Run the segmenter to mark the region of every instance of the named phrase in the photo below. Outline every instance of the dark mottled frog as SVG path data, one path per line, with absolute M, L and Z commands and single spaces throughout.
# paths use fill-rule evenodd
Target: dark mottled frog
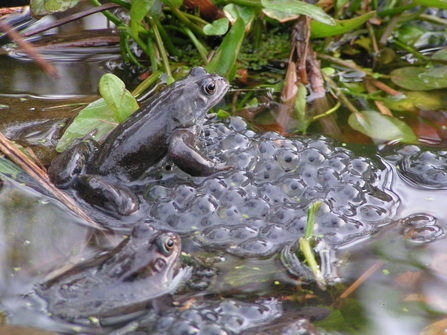
M 139 224 L 134 227 L 131 236 L 120 244 L 112 252 L 80 265 L 40 285 L 36 290 L 38 294 L 48 302 L 48 310 L 55 315 L 70 319 L 95 317 L 101 319 L 119 315 L 122 316 L 142 310 L 153 300 L 173 291 L 184 278 L 188 269 L 179 270 L 178 260 L 181 250 L 181 239 L 176 233 L 155 231 L 149 224 Z
M 138 199 L 128 188 L 117 183 L 136 181 L 146 171 L 168 155 L 176 166 L 194 176 L 205 176 L 229 168 L 216 163 L 201 155 L 195 145 L 196 137 L 200 133 L 208 110 L 219 102 L 228 89 L 229 85 L 226 79 L 216 74 L 209 74 L 200 66 L 191 70 L 188 76 L 175 82 L 150 98 L 144 105 L 110 133 L 100 146 L 92 140 L 79 142 L 57 157 L 52 163 L 48 171 L 51 179 L 56 185 L 62 188 L 73 187 L 84 200 L 109 212 L 128 215 L 136 211 L 139 206 Z

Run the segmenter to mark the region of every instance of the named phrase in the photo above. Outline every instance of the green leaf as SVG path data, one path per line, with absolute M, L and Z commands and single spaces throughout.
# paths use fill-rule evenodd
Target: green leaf
M 77 4 L 79 0 L 31 0 L 30 5 L 32 13 L 37 16 L 42 16 L 57 12 L 62 12 L 73 7 Z
M 419 4 L 424 6 L 437 8 L 442 9 L 447 9 L 447 1 L 443 0 L 414 0 L 415 3 Z
M 99 87 L 100 92 L 105 101 L 110 109 L 114 112 L 115 121 L 121 123 L 137 109 L 138 109 L 138 105 L 135 99 L 130 92 L 126 90 L 125 85 L 118 77 L 109 73 L 102 76 L 100 80 Z
M 440 60 L 447 61 L 447 48 L 446 48 L 439 50 L 432 54 L 431 59 L 434 60 Z
M 133 0 L 131 3 L 130 13 L 131 21 L 131 29 L 134 36 L 138 36 L 138 30 L 141 22 L 150 9 L 153 5 L 155 1 L 156 0 Z
M 79 113 L 72 123 L 66 130 L 57 145 L 56 150 L 60 152 L 64 151 L 75 139 L 83 137 L 97 128 L 97 132 L 94 137 L 98 140 L 111 131 L 117 125 L 113 122 L 116 122 L 113 111 L 108 107 L 103 98 L 101 98 L 91 103 Z
M 347 20 L 335 20 L 335 26 L 329 26 L 325 24 L 318 21 L 311 21 L 310 25 L 311 27 L 311 38 L 320 38 L 338 35 L 340 35 L 353 30 L 362 25 L 377 14 L 373 11 L 363 15 Z
M 309 4 L 305 2 L 297 0 L 262 0 L 261 2 L 266 10 L 275 10 L 283 12 L 290 14 L 301 15 L 307 15 L 313 19 L 325 24 L 332 26 L 334 26 L 335 22 L 333 18 L 327 14 L 318 6 Z
M 385 105 L 389 108 L 395 111 L 416 111 L 420 109 L 436 111 L 442 109 L 445 105 L 445 95 L 443 91 L 434 91 L 430 92 L 422 91 L 409 91 L 399 95 L 389 97 L 384 100 Z
M 417 143 L 417 139 L 411 128 L 399 119 L 390 117 L 374 111 L 364 111 L 359 114 L 353 113 L 349 116 L 348 123 L 354 129 L 372 138 L 377 142 L 388 142 Z
M 226 18 L 221 18 L 223 19 L 216 20 L 211 23 L 213 24 L 208 24 L 203 27 L 203 32 L 207 35 L 209 36 L 214 35 L 223 35 L 228 31 L 229 25 L 229 20 Z
M 96 129 L 97 131 L 93 137 L 98 140 L 111 131 L 117 124 L 122 122 L 136 110 L 139 108 L 138 104 L 130 92 L 126 90 L 123 82 L 117 76 L 110 74 L 105 74 L 100 81 L 100 91 L 103 98 L 97 100 L 91 103 L 79 113 L 72 123 L 67 129 L 59 141 L 56 150 L 60 152 L 64 151 L 75 139 L 82 138 L 89 133 Z
M 414 45 L 426 32 L 422 29 L 419 27 L 411 24 L 407 24 L 402 26 L 395 32 L 395 35 L 399 41 L 408 45 Z
M 219 47 L 210 63 L 206 66 L 206 70 L 210 73 L 216 73 L 227 78 L 230 82 L 233 80 L 236 74 L 237 66 L 236 62 L 245 34 L 245 25 L 242 18 L 238 18 L 235 22 Z
M 447 88 L 447 66 L 443 66 L 441 67 L 427 69 L 420 67 L 406 67 L 400 68 L 395 70 L 390 73 L 392 82 L 399 86 L 409 90 L 418 91 L 423 91 L 442 88 Z
M 307 91 L 306 87 L 300 82 L 298 85 L 298 90 L 297 95 L 295 101 L 294 108 L 296 116 L 298 121 L 304 121 L 306 117 L 306 110 L 307 100 L 306 102 Z
M 173 8 L 177 8 L 177 9 L 181 7 L 183 3 L 183 0 L 164 0 L 160 1 L 162 2 L 168 6 L 169 7 Z
M 283 23 L 291 21 L 296 19 L 300 16 L 297 14 L 291 14 L 283 11 L 271 9 L 263 9 L 263 13 L 267 16 L 278 21 L 278 22 Z
M 240 17 L 243 19 L 246 27 L 246 30 L 250 30 L 249 29 L 253 21 L 257 16 L 257 12 L 252 8 L 244 6 L 240 6 L 233 4 L 227 4 L 223 9 L 225 13 L 227 18 L 229 18 L 232 22 L 236 20 Z

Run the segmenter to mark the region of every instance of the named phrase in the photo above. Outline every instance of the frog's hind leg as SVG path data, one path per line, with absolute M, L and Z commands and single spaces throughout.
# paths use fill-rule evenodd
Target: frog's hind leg
M 112 185 L 102 178 L 97 176 L 87 174 L 85 175 L 78 176 L 73 184 L 73 188 L 77 191 L 78 196 L 87 202 L 110 214 L 118 214 L 122 216 L 130 215 L 136 212 L 139 208 L 139 201 L 136 195 L 131 190 L 124 186 Z
M 211 160 L 203 156 L 197 149 L 195 144 L 196 136 L 188 130 L 180 129 L 174 132 L 172 136 L 168 151 L 169 152 L 169 156 L 177 167 L 189 174 L 193 176 L 207 176 L 217 172 L 228 170 L 230 167 L 223 164 L 217 164 Z
M 96 151 L 97 145 L 95 141 L 83 141 L 77 140 L 74 144 L 54 159 L 48 169 L 48 173 L 51 181 L 59 188 L 68 188 L 77 176 L 82 173 L 85 169 L 86 164 L 90 159 L 93 152 Z

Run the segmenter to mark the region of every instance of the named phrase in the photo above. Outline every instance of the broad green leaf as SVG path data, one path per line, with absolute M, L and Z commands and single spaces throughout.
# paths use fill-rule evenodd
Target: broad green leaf
M 118 77 L 109 73 L 102 76 L 100 80 L 99 87 L 100 92 L 105 101 L 109 107 L 114 113 L 116 122 L 121 123 L 137 109 L 138 109 L 138 105 L 135 99 L 130 92 L 126 90 L 125 85 Z
M 37 16 L 42 16 L 57 12 L 62 12 L 73 7 L 77 4 L 79 0 L 30 0 L 30 6 L 33 14 Z
M 431 58 L 433 60 L 442 60 L 447 61 L 447 48 L 446 48 L 439 50 L 432 55 Z
M 447 1 L 443 0 L 414 0 L 415 3 L 419 4 L 424 6 L 437 8 L 442 9 L 447 9 Z
M 390 117 L 374 111 L 364 111 L 359 115 L 353 113 L 349 116 L 348 123 L 354 129 L 370 137 L 377 142 L 393 142 L 412 143 L 416 143 L 417 139 L 411 128 L 399 119 Z
M 235 22 L 230 30 L 225 37 L 210 63 L 206 66 L 206 70 L 210 73 L 216 73 L 226 77 L 229 81 L 233 80 L 236 74 L 237 67 L 236 60 L 245 35 L 245 26 L 242 18 L 238 18 Z
M 333 18 L 327 14 L 318 6 L 309 4 L 305 2 L 297 0 L 262 0 L 261 2 L 266 10 L 275 10 L 280 11 L 291 14 L 300 15 L 307 15 L 313 19 L 325 24 L 332 26 L 334 26 L 335 22 Z
M 384 102 L 387 107 L 395 111 L 417 111 L 418 109 L 431 110 L 435 111 L 439 110 L 445 106 L 445 96 L 444 92 L 440 91 L 433 91 L 429 92 L 423 91 L 409 91 L 399 95 L 387 98 Z
M 103 136 L 111 131 L 117 125 L 113 111 L 108 107 L 103 98 L 101 98 L 91 103 L 79 113 L 72 123 L 66 130 L 57 145 L 56 150 L 60 152 L 64 151 L 75 139 L 83 137 L 97 128 L 97 132 L 94 137 L 95 139 L 100 140 Z
M 230 20 L 232 22 L 236 21 L 238 19 L 237 18 L 241 17 L 244 21 L 246 28 L 248 31 L 257 13 L 256 12 L 253 8 L 244 6 L 240 6 L 233 4 L 227 4 L 223 9 L 226 15 Z
M 420 67 L 406 67 L 400 68 L 395 70 L 390 73 L 392 82 L 401 87 L 409 90 L 418 91 L 422 91 L 443 88 L 447 87 L 447 66 L 444 66 L 428 69 Z
M 318 21 L 311 21 L 310 25 L 311 27 L 311 38 L 320 38 L 338 35 L 340 35 L 353 30 L 362 25 L 377 14 L 373 11 L 363 15 L 347 20 L 335 20 L 335 26 L 329 26 L 325 24 Z
M 297 14 L 293 14 L 286 12 L 278 10 L 270 9 L 263 9 L 263 13 L 267 16 L 278 21 L 278 22 L 283 23 L 291 21 L 296 19 L 300 16 Z
M 138 36 L 138 32 L 139 26 L 141 22 L 152 6 L 153 5 L 155 0 L 132 0 L 131 5 L 130 11 L 131 23 L 131 29 L 134 36 Z
M 423 82 L 432 84 L 433 85 L 437 88 L 443 88 L 447 87 L 447 66 L 444 66 L 440 67 L 435 67 L 428 69 L 419 75 L 419 77 Z
M 203 27 L 203 32 L 207 35 L 209 36 L 214 35 L 223 35 L 228 31 L 229 25 L 229 20 L 226 18 L 221 18 L 223 19 L 216 20 L 211 23 L 213 24 L 208 24 Z
M 419 27 L 414 25 L 408 24 L 407 24 L 401 27 L 397 30 L 395 34 L 398 40 L 403 43 L 410 45 L 414 45 L 425 33 L 425 31 Z

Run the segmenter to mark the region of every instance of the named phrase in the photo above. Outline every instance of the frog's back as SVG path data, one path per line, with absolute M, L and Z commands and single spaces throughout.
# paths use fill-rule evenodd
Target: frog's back
M 195 135 L 199 132 L 207 111 L 221 99 L 228 87 L 228 82 L 223 78 L 214 74 L 208 74 L 203 68 L 194 68 L 187 77 L 175 82 L 153 96 L 138 110 L 123 123 L 117 126 L 109 135 L 87 167 L 87 173 L 105 176 L 112 175 L 116 178 L 125 181 L 132 181 L 138 178 L 151 166 L 155 165 L 167 154 L 171 137 L 174 131 L 179 128 L 188 129 Z M 215 95 L 205 91 L 216 87 L 220 90 Z
M 123 180 L 135 180 L 149 167 L 155 164 L 159 161 L 166 155 L 169 144 L 169 135 L 172 130 L 176 126 L 175 121 L 170 118 L 172 112 L 170 100 L 176 95 L 174 91 L 175 87 L 168 88 L 154 96 L 124 122 L 116 127 L 109 135 L 100 147 L 96 156 L 91 162 L 87 171 L 90 173 L 106 176 L 112 174 Z

